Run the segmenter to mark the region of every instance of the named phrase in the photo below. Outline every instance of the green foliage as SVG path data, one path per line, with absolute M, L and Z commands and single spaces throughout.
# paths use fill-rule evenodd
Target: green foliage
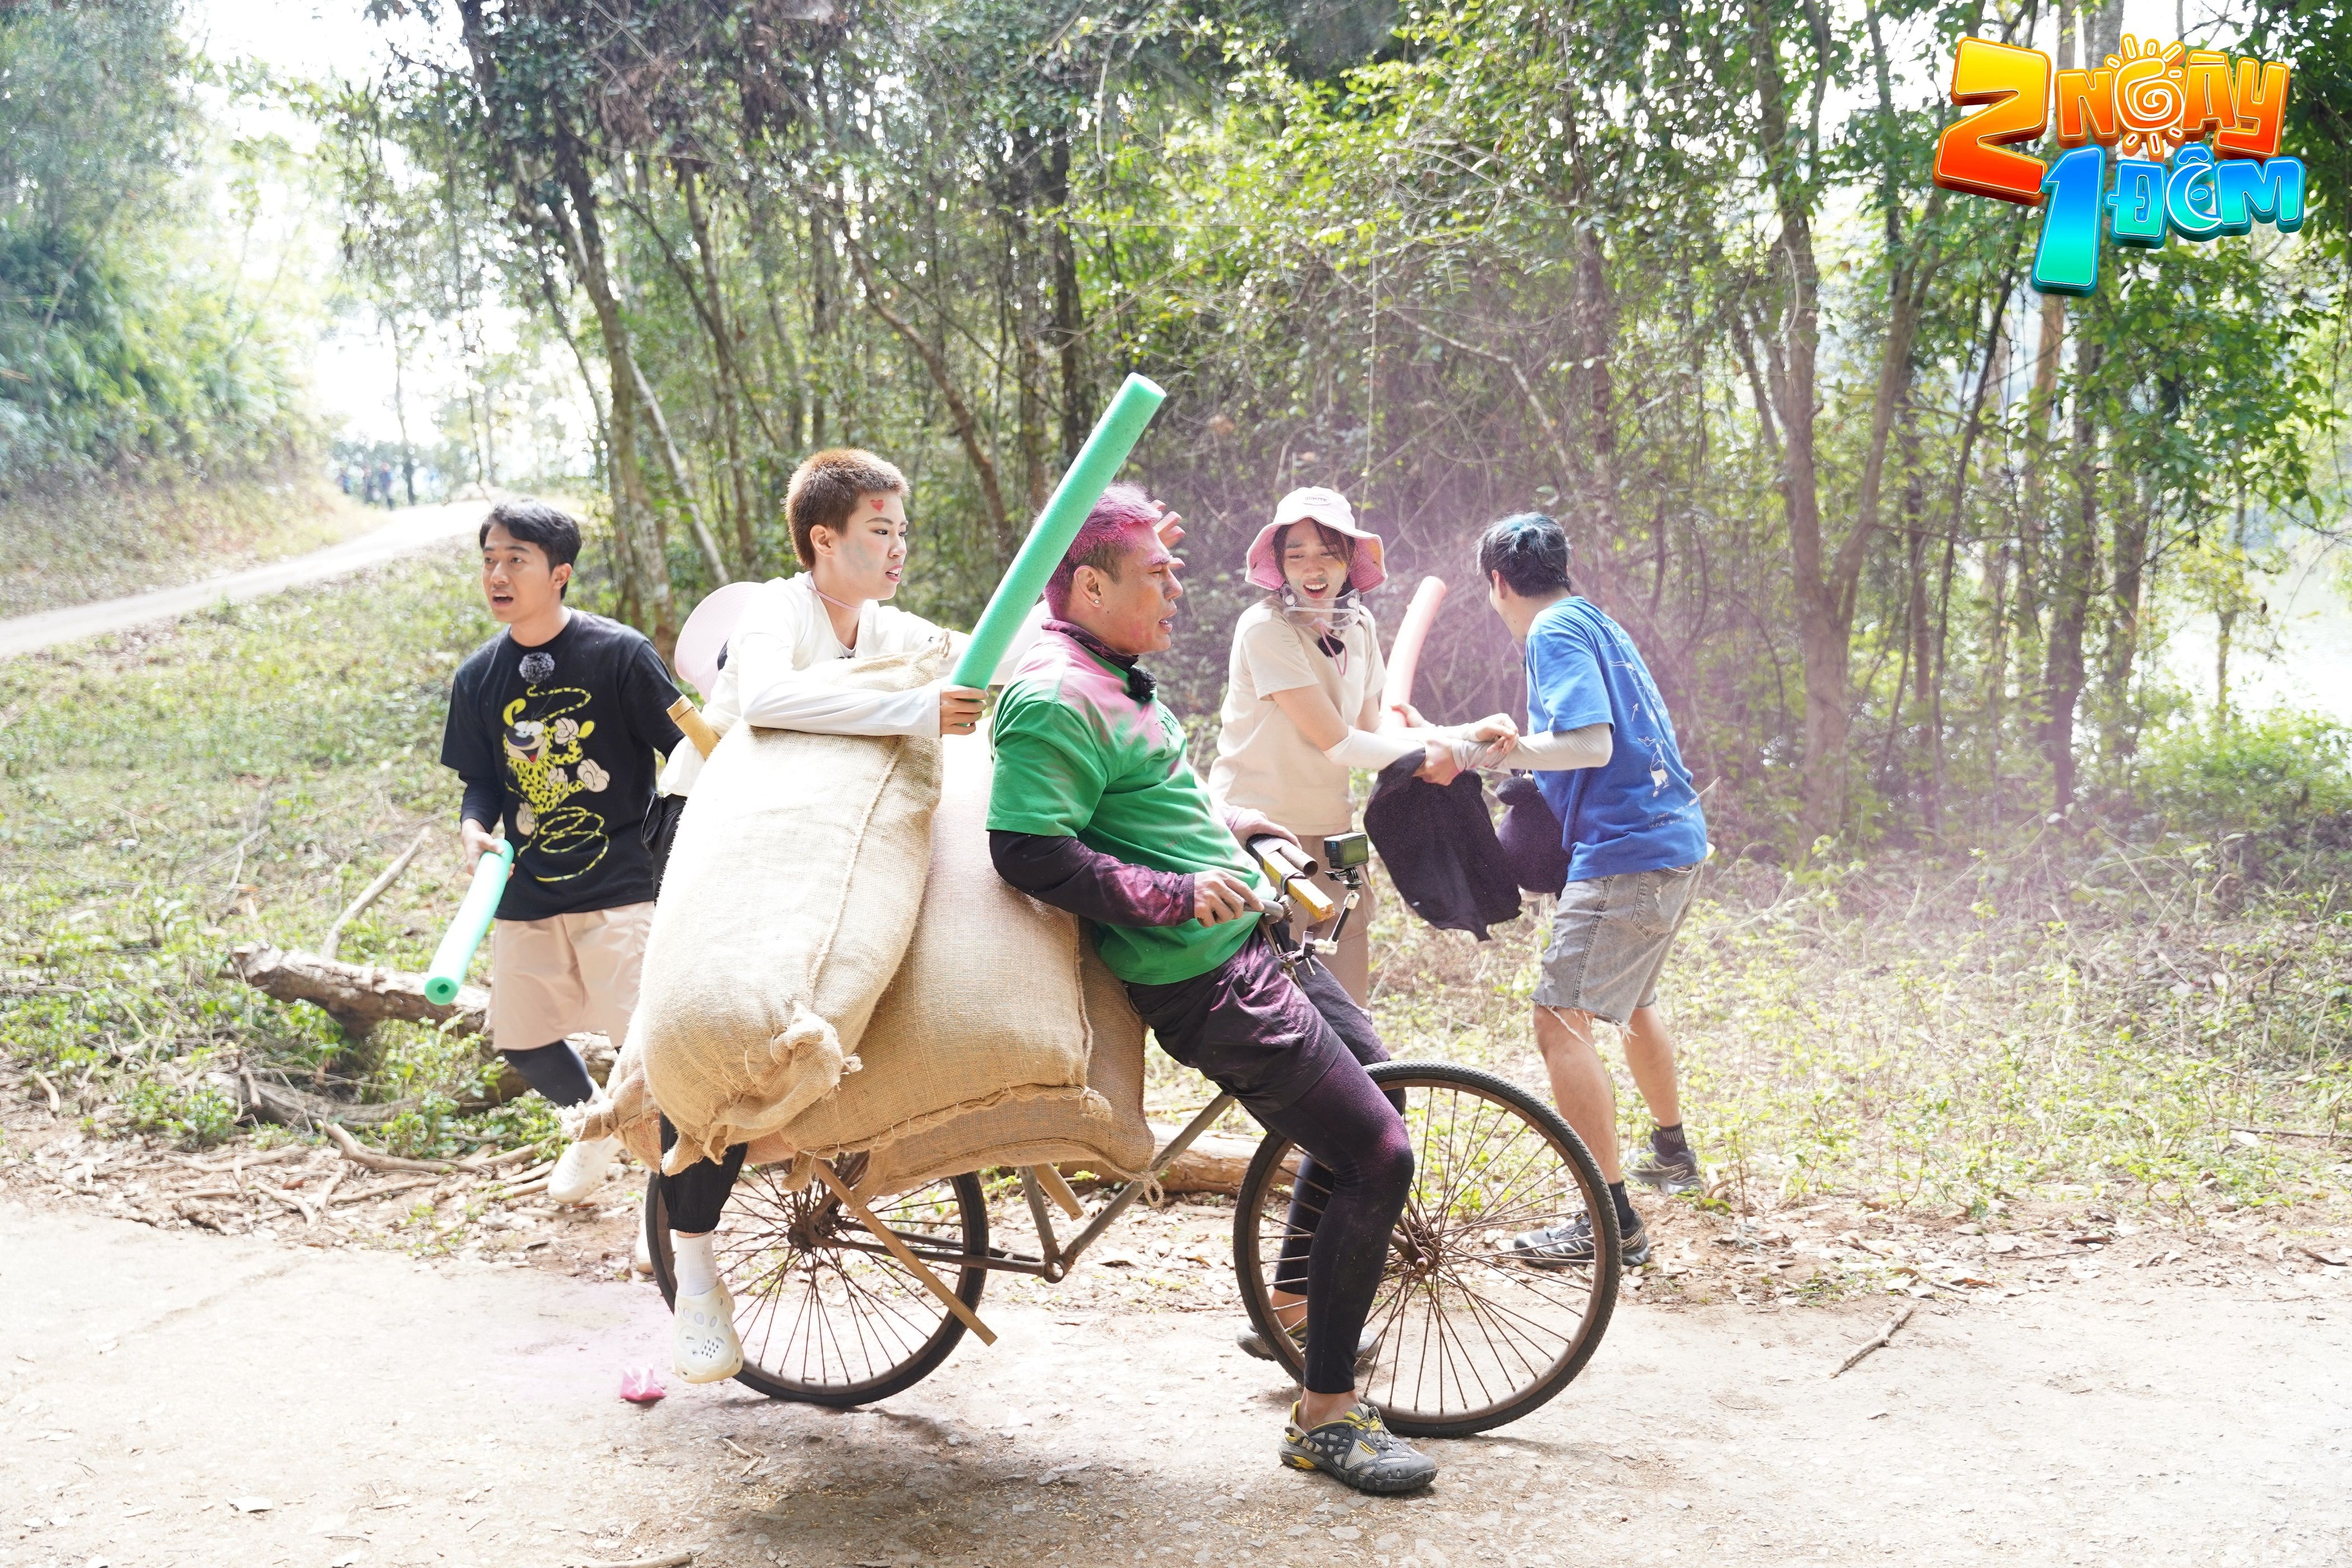
M 2352 729 L 2320 715 L 2283 710 L 2232 722 L 2182 723 L 2147 738 L 2138 777 L 2150 805 L 2178 831 L 2217 837 L 2231 834 L 2265 832 L 2280 826 L 2352 813 Z
M 176 0 L 127 0 L 97 7 L 26 5 L 0 9 L 0 489 L 33 476 L 155 461 L 196 470 L 238 468 L 280 455 L 309 434 L 299 386 L 276 321 L 238 294 L 236 255 L 215 247 L 204 185 L 184 171 L 213 148 L 191 92 L 200 68 L 176 37 Z
M 439 1153 L 478 1141 L 547 1138 L 549 1119 L 522 1106 L 469 1117 L 457 1108 L 480 1089 L 487 1052 L 480 1040 L 394 1021 L 361 1050 L 315 1007 L 274 1002 L 222 973 L 228 948 L 241 941 L 314 947 L 339 910 L 428 822 L 452 821 L 457 785 L 436 761 L 450 672 L 491 629 L 462 551 L 356 577 L 328 591 L 258 601 L 187 621 L 166 634 L 0 665 L 0 1053 L 50 1078 L 70 1106 L 99 1123 L 198 1142 L 225 1135 L 236 1074 L 274 1075 L 300 1089 L 409 1105 L 389 1134 L 404 1151 Z M 452 835 L 438 835 L 391 891 L 343 934 L 342 958 L 421 969 L 467 881 Z
M 2043 839 L 1952 866 L 1885 856 L 1789 876 L 1749 862 L 1712 869 L 1671 959 L 1660 994 L 1676 1041 L 1685 1114 L 1720 1203 L 1748 1213 L 1830 1197 L 1981 1216 L 2012 1202 L 2095 1199 L 2193 1211 L 2336 1198 L 2352 1189 L 2352 1168 L 2326 1139 L 2352 1128 L 2352 993 L 2341 977 L 2352 952 L 2352 916 L 2333 909 L 2326 889 L 2259 886 L 2237 904 L 2216 900 L 2210 859 L 2105 844 L 2074 851 Z M 1430 931 L 1391 905 L 1374 926 L 1375 1015 L 1392 1054 L 1468 1061 L 1540 1084 L 1529 1017 L 1544 914 L 1498 930 L 1491 944 Z M 1621 1142 L 1645 1138 L 1652 1125 L 1606 1028 L 1601 1049 L 1615 1074 Z M 2323 1135 L 2303 1142 L 2242 1135 L 2244 1128 L 2291 1128 Z M 1175 1110 L 1178 1070 L 1154 1066 Z
M 132 1079 L 121 1101 L 121 1124 L 127 1131 L 161 1134 L 184 1147 L 194 1148 L 221 1142 L 235 1132 L 240 1110 L 236 1100 L 210 1082 L 177 1083 L 156 1078 Z

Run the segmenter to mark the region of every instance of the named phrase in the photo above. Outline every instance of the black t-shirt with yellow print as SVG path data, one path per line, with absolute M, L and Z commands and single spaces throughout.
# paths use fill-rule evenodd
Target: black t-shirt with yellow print
M 465 782 L 463 816 L 480 822 L 501 821 L 517 858 L 497 916 L 517 921 L 610 909 L 653 899 L 655 872 L 640 830 L 653 800 L 658 760 L 682 738 L 667 711 L 678 694 L 657 652 L 640 632 L 609 619 L 574 610 L 558 636 L 535 647 L 522 647 L 504 629 L 467 658 L 455 675 L 440 760 Z

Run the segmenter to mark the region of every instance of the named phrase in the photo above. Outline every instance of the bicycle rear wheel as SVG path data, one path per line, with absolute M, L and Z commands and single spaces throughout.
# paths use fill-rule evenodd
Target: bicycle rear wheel
M 1399 1433 L 1429 1436 L 1461 1436 L 1513 1422 L 1550 1400 L 1582 1369 L 1605 1332 L 1620 1281 L 1620 1240 L 1612 1204 L 1591 1152 L 1550 1107 L 1496 1075 L 1454 1064 L 1389 1061 L 1367 1069 L 1384 1090 L 1402 1093 L 1416 1160 L 1412 1190 L 1398 1225 L 1368 1324 L 1381 1334 L 1376 1361 L 1357 1386 Z M 1236 1205 L 1235 1262 L 1248 1315 L 1295 1379 L 1304 1376 L 1303 1355 L 1276 1323 L 1269 1291 L 1286 1247 L 1300 1256 L 1328 1187 L 1298 1182 L 1299 1153 L 1289 1140 L 1269 1133 L 1253 1159 Z M 1512 1235 L 1572 1221 L 1588 1216 L 1598 1246 L 1591 1264 L 1538 1269 L 1514 1259 L 1506 1247 Z
M 966 1326 L 815 1181 L 791 1191 L 782 1166 L 746 1167 L 727 1204 L 713 1243 L 719 1273 L 732 1298 L 745 1363 L 736 1380 L 773 1397 L 839 1407 L 866 1404 L 901 1392 L 939 1367 L 964 1334 Z M 874 1215 L 945 1279 L 967 1306 L 978 1307 L 987 1270 L 956 1261 L 988 1252 L 988 1220 L 978 1177 L 963 1173 L 872 1204 Z M 667 1218 L 657 1179 L 651 1179 L 646 1203 L 646 1224 L 656 1278 L 666 1300 L 675 1304 L 676 1277 Z M 854 1187 L 866 1157 L 853 1154 L 835 1163 L 845 1184 Z

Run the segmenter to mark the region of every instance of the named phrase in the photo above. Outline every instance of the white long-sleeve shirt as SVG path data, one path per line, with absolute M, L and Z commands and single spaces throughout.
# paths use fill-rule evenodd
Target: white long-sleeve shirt
M 809 673 L 826 661 L 916 651 L 945 635 L 951 658 L 961 652 L 968 637 L 888 605 L 869 601 L 860 606 L 855 649 L 842 645 L 808 573 L 769 581 L 751 602 L 729 641 L 727 658 L 704 708 L 704 718 L 722 735 L 740 721 L 761 727 L 837 734 L 937 736 L 941 681 L 908 690 L 890 692 L 843 689 Z M 663 771 L 659 788 L 664 795 L 688 795 L 705 759 L 691 744 L 678 746 Z M 1038 605 L 1000 664 L 997 680 L 1024 652 L 1045 614 Z
M 1599 722 L 1570 731 L 1549 731 L 1521 737 L 1505 759 L 1510 767 L 1533 771 L 1560 771 L 1600 767 L 1608 763 L 1613 753 L 1612 726 L 1606 722 Z

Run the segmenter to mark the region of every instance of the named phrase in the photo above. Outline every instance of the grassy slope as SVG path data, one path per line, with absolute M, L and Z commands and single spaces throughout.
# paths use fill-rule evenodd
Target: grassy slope
M 1979 1211 L 2028 1196 L 2207 1206 L 2339 1195 L 2352 1180 L 2351 1144 L 2233 1140 L 2238 1127 L 2352 1130 L 2352 915 L 2324 873 L 2254 889 L 2197 857 L 2117 849 L 2057 861 L 2039 844 L 2000 857 L 1831 868 L 1799 879 L 1753 865 L 1715 872 L 1669 972 L 1666 1001 L 1685 1044 L 1688 1121 L 1729 1202 L 1763 1209 L 1823 1194 Z M 321 1015 L 269 1002 L 216 976 L 223 952 L 241 939 L 315 945 L 338 910 L 425 824 L 446 826 L 457 790 L 435 761 L 449 670 L 490 628 L 457 553 L 195 619 L 169 633 L 0 667 L 0 1049 L 106 1122 L 220 1137 L 229 1104 L 212 1079 L 243 1053 L 297 1073 L 358 1071 Z M 1470 1059 L 1539 1084 L 1527 1024 L 1538 921 L 1524 918 L 1486 944 L 1419 928 L 1390 897 L 1374 931 L 1379 1013 L 1393 1053 Z M 390 1130 L 392 1145 L 415 1152 L 547 1132 L 535 1100 L 470 1121 L 446 1108 L 479 1059 L 473 1046 L 394 1025 L 365 1092 L 439 1096 Z M 452 837 L 439 832 L 407 877 L 344 937 L 344 956 L 419 966 L 461 889 Z M 1154 1109 L 1200 1103 L 1200 1082 L 1154 1054 Z M 1629 1085 L 1620 1089 L 1628 1136 L 1647 1131 Z
M 212 1078 L 246 1052 L 296 1071 L 335 1073 L 352 1066 L 323 1014 L 269 1002 L 217 975 L 226 948 L 242 940 L 315 946 L 339 910 L 426 823 L 443 826 L 454 817 L 455 779 L 436 764 L 447 679 L 457 660 L 492 629 L 459 554 L 394 565 L 327 589 L 227 608 L 170 630 L 0 666 L 0 1050 L 85 1087 L 79 1098 L 114 1119 L 205 1138 L 222 1134 L 227 1102 Z M 343 935 L 341 956 L 420 967 L 463 888 L 453 835 L 437 833 L 402 881 Z M 394 1024 L 377 1032 L 387 1049 L 366 1088 L 376 1096 L 457 1089 L 475 1063 L 471 1047 Z M 450 1130 L 430 1112 L 395 1125 L 391 1142 L 414 1150 L 444 1143 Z M 527 1108 L 501 1114 L 543 1131 Z
M 358 506 L 305 463 L 275 474 L 233 479 L 132 484 L 114 481 L 26 490 L 0 499 L 0 617 L 29 614 L 179 584 L 330 545 L 383 521 L 385 514 Z

